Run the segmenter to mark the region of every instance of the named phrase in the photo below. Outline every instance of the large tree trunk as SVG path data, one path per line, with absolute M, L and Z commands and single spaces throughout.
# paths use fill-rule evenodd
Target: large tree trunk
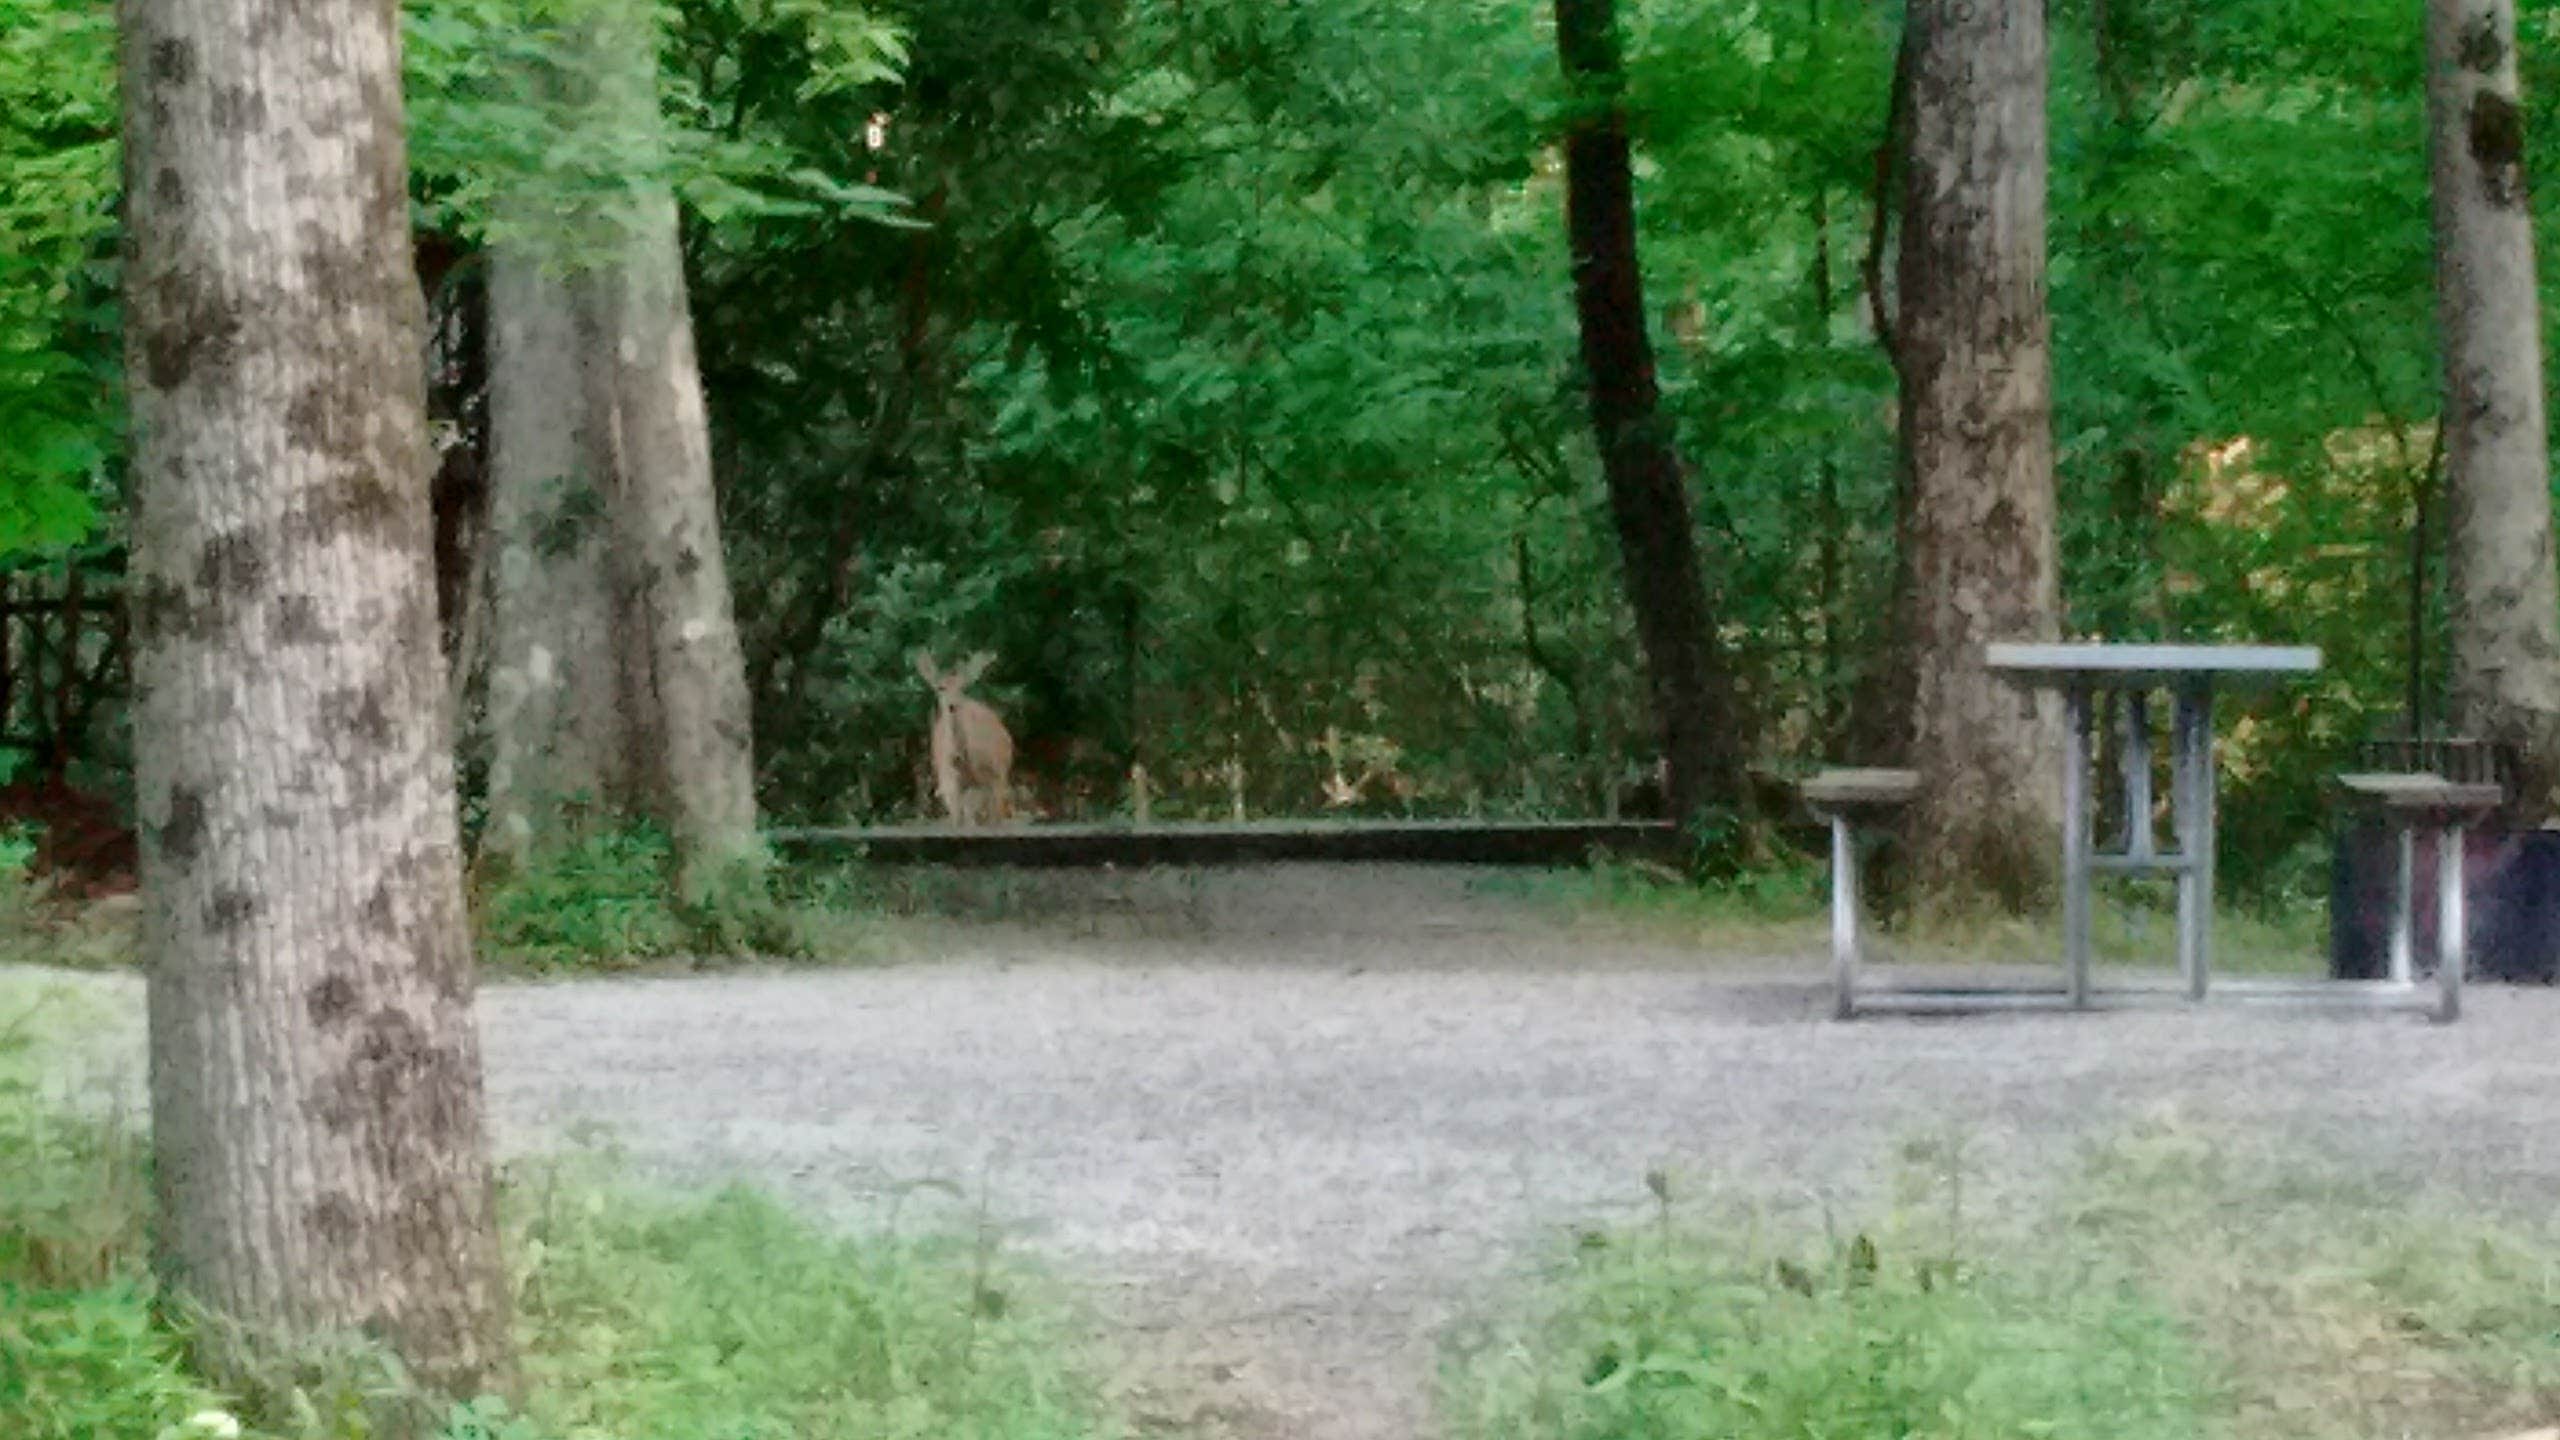
M 491 683 L 491 844 L 514 856 L 576 833 L 563 802 L 589 794 L 615 814 L 660 820 L 677 848 L 677 890 L 696 903 L 760 870 L 747 684 L 719 535 L 706 412 L 688 313 L 674 199 L 658 176 L 663 147 L 653 13 L 637 0 L 602 0 L 584 17 L 578 70 L 548 88 L 572 130 L 610 138 L 636 178 L 624 187 L 593 177 L 587 209 L 564 224 L 520 226 L 527 248 L 500 253 L 495 291 L 494 526 L 502 550 L 495 594 L 500 636 Z
M 1983 650 L 1990 641 L 2052 639 L 2059 613 L 2045 273 L 2046 45 L 2042 0 L 1914 0 L 1906 12 L 1908 83 L 1896 340 L 1905 464 L 1903 636 L 1910 652 L 1911 760 L 1927 780 L 1913 819 L 1913 877 L 1922 892 L 1943 899 L 1985 890 L 2012 908 L 2031 902 L 2048 886 L 2058 854 L 2060 728 L 2055 700 L 2028 697 L 1987 671 Z
M 319 0 L 286 10 L 259 0 L 124 0 L 122 55 L 130 258 L 125 299 L 135 442 L 133 540 L 137 758 L 160 1260 L 171 1288 L 212 1313 L 205 1356 L 221 1378 L 252 1382 L 263 1360 L 338 1333 L 384 1338 L 433 1391 L 462 1394 L 507 1380 L 506 1303 L 495 1238 L 431 559 L 420 296 L 411 266 L 395 8 L 389 0 Z
M 617 577 L 608 438 L 590 416 L 588 374 L 605 367 L 582 338 L 569 282 L 519 245 L 496 250 L 491 265 L 492 605 L 495 636 L 486 703 L 491 744 L 483 854 L 521 864 L 537 845 L 567 838 L 590 816 L 624 814 L 647 803 L 647 777 L 639 762 L 650 752 L 646 691 L 629 684 L 623 660 L 629 596 Z
M 610 384 L 596 416 L 610 425 L 621 494 L 615 508 L 617 539 L 636 579 L 638 626 L 654 688 L 665 821 L 677 850 L 679 891 L 695 902 L 756 873 L 761 867 L 745 669 L 720 540 L 707 415 L 690 321 L 675 200 L 662 183 L 644 183 L 612 228 L 621 238 L 610 263 L 597 268 L 586 291 Z M 619 0 L 600 7 L 595 43 L 600 70 L 597 118 L 617 135 L 655 137 L 659 130 L 656 33 L 648 6 Z
M 1671 811 L 1685 821 L 1712 805 L 1738 805 L 1743 797 L 1740 726 L 1730 677 L 1712 626 L 1682 467 L 1659 412 L 1654 356 L 1645 325 L 1619 37 L 1611 0 L 1554 0 L 1559 55 L 1573 93 L 1565 141 L 1568 228 L 1591 413 L 1670 775 Z
M 2444 388 L 2443 427 L 2448 479 L 2454 711 L 2462 728 L 2514 746 L 2522 761 L 2513 819 L 2531 825 L 2553 812 L 2560 775 L 2560 589 L 2555 570 L 2532 222 L 2527 200 L 2513 0 L 2428 0 L 2428 88 Z

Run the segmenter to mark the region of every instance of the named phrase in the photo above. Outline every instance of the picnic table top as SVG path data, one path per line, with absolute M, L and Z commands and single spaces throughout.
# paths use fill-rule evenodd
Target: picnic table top
M 2342 774 L 2335 778 L 2339 787 L 2355 799 L 2387 809 L 2451 816 L 2494 810 L 2503 802 L 2503 789 L 2495 784 L 2456 782 L 2435 774 L 2419 772 L 2368 772 Z
M 1862 768 L 1836 768 L 1824 770 L 1799 782 L 1799 791 L 1808 805 L 1818 811 L 1851 814 L 1892 809 L 1915 799 L 1922 783 L 1917 772 L 1900 769 Z
M 2029 643 L 2001 642 L 1985 646 L 1987 667 L 2022 683 L 2048 685 L 2090 681 L 2113 685 L 2160 684 L 2200 678 L 2218 681 L 2265 681 L 2317 671 L 2323 657 L 2316 647 L 2237 644 L 2180 644 L 2095 642 Z

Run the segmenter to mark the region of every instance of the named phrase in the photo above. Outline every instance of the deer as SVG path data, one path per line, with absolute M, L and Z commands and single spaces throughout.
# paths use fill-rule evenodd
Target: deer
M 1011 817 L 1010 784 L 1014 745 L 1010 734 L 995 710 L 964 692 L 992 665 L 993 655 L 977 653 L 951 672 L 940 672 L 929 654 L 920 650 L 913 656 L 917 672 L 935 694 L 935 713 L 929 740 L 936 791 L 950 822 L 965 827 L 997 823 Z

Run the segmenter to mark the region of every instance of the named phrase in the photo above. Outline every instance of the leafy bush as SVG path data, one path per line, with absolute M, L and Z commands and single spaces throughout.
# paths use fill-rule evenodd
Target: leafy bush
M 31 1288 L 0 1281 L 0 1410 L 12 1417 L 12 1434 L 27 1440 L 83 1440 L 131 1436 L 147 1440 L 183 1427 L 188 1417 L 221 1409 L 208 1390 L 185 1371 L 176 1337 L 153 1318 L 149 1287 L 128 1279 L 103 1286 L 70 1290 Z
M 484 951 L 500 961 L 539 971 L 611 971 L 684 956 L 775 957 L 835 952 L 809 903 L 787 906 L 777 901 L 778 891 L 800 896 L 805 887 L 781 885 L 764 866 L 742 866 L 697 903 L 687 904 L 674 891 L 671 842 L 654 826 L 634 825 L 592 832 L 570 846 L 544 853 L 526 867 L 495 877 L 481 888 L 477 919 Z
M 667 883 L 672 853 L 664 835 L 643 826 L 598 831 L 565 848 L 547 852 L 486 890 L 478 915 L 483 940 L 497 955 L 540 969 L 611 968 L 684 953 L 687 937 Z

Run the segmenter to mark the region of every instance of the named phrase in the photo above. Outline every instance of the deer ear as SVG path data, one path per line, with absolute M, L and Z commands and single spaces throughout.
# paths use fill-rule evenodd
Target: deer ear
M 938 684 L 940 677 L 935 665 L 927 651 L 919 650 L 913 653 L 913 663 L 917 672 L 928 685 Z
M 977 652 L 972 655 L 956 673 L 959 681 L 964 686 L 974 684 L 991 666 L 995 657 L 989 652 Z

